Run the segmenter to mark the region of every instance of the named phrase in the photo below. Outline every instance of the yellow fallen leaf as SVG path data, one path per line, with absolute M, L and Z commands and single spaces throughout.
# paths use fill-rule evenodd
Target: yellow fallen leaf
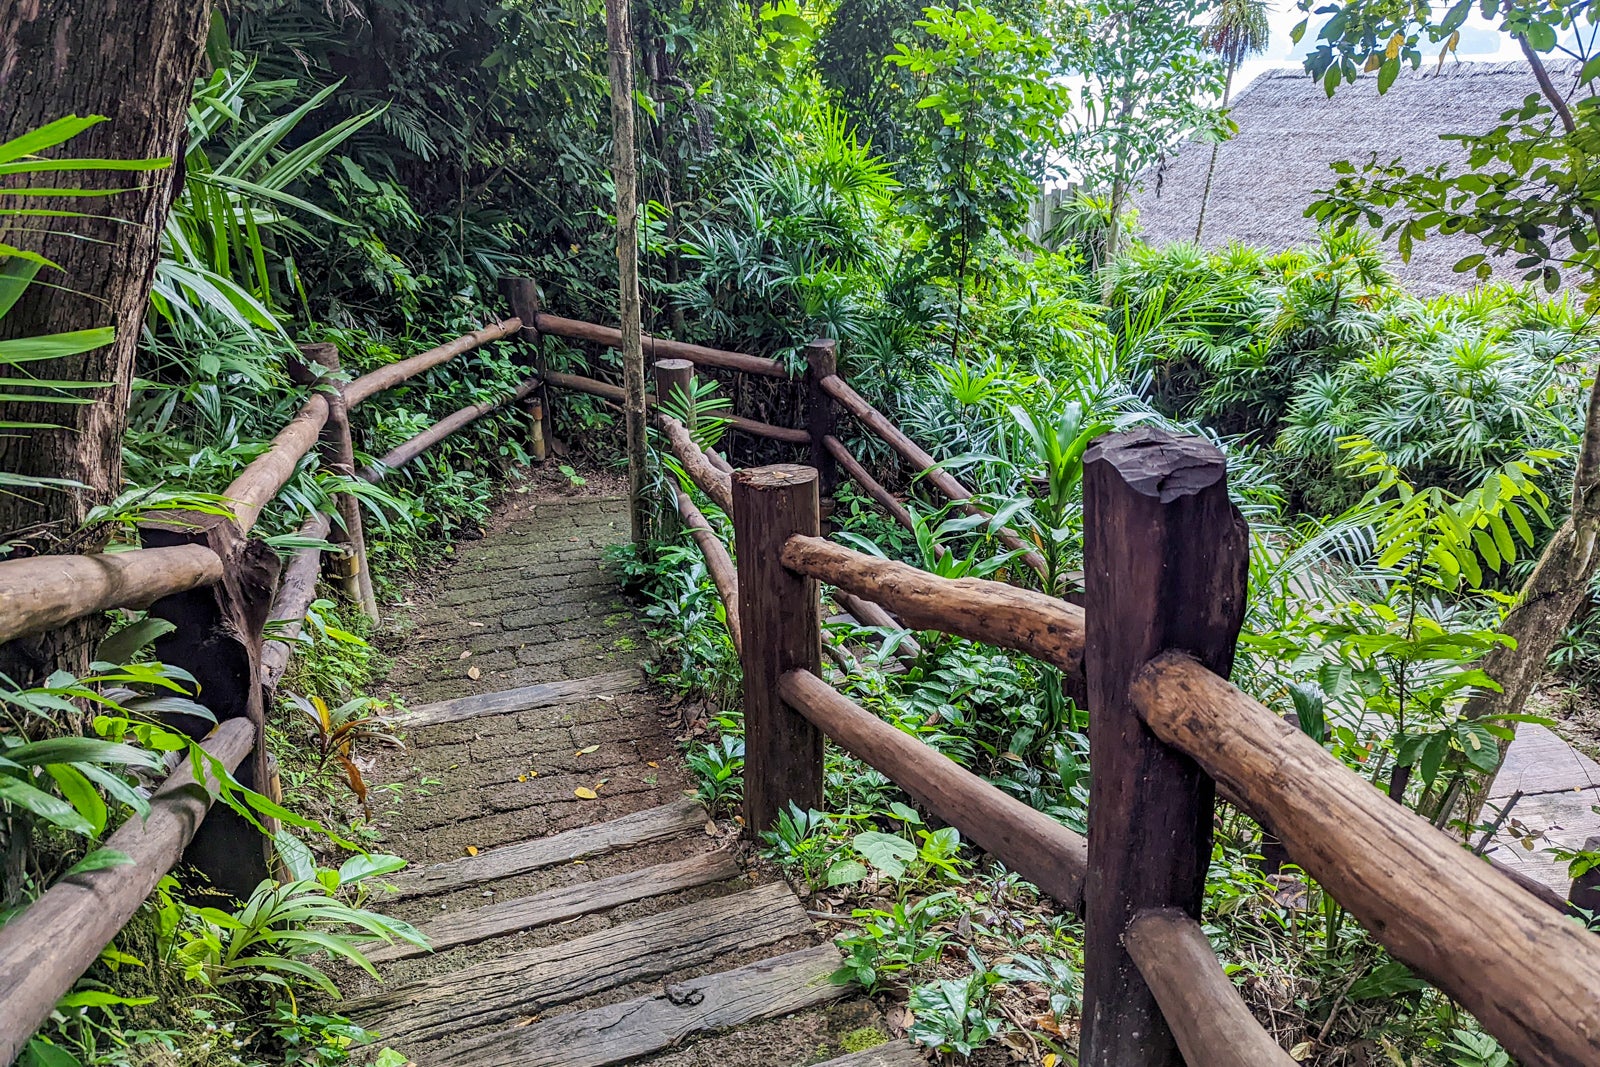
M 648 761 L 647 766 L 651 768 L 658 768 L 659 766 L 658 762 L 654 761 Z
M 528 779 L 528 774 L 518 775 L 517 782 L 526 782 Z
M 466 853 L 470 856 L 476 856 L 479 851 L 477 847 L 470 845 L 465 847 Z
M 481 676 L 481 669 L 475 666 L 468 669 L 467 674 L 468 677 L 473 680 L 478 680 Z
M 1042 1060 L 1042 1067 L 1054 1067 L 1058 1061 L 1058 1057 L 1053 1053 L 1047 1053 Z
M 580 749 L 575 752 L 575 756 L 581 756 L 592 753 L 598 750 L 600 744 L 595 744 Z
M 586 799 L 590 800 L 597 799 L 598 795 L 594 790 L 587 787 L 577 787 L 574 791 L 575 796 L 581 799 Z

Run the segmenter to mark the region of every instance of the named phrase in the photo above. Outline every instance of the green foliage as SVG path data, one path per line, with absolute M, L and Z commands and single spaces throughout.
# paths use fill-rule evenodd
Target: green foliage
M 1208 102 L 1222 96 L 1224 65 L 1204 47 L 1196 6 L 1174 0 L 1087 0 L 1064 10 L 1060 29 L 1066 70 L 1084 79 L 1066 148 L 1090 192 L 1109 196 L 1109 212 L 1115 221 L 1139 175 L 1155 164 L 1170 148 L 1198 132 L 1218 136 L 1220 117 Z
M 1593 293 L 1600 252 L 1600 188 L 1594 177 L 1595 128 L 1600 116 L 1595 80 L 1600 74 L 1600 55 L 1592 28 L 1600 16 L 1592 5 L 1579 2 L 1474 4 L 1473 0 L 1407 5 L 1351 0 L 1317 6 L 1317 13 L 1329 15 L 1305 61 L 1306 71 L 1321 80 L 1329 95 L 1364 72 L 1376 72 L 1379 93 L 1390 88 L 1404 67 L 1419 69 L 1425 60 L 1441 66 L 1458 48 L 1464 23 L 1476 5 L 1548 80 L 1547 59 L 1558 52 L 1576 61 L 1576 72 L 1506 108 L 1495 128 L 1453 131 L 1441 137 L 1459 143 L 1466 160 L 1413 169 L 1399 159 L 1372 158 L 1359 169 L 1348 160 L 1334 165 L 1338 180 L 1310 209 L 1319 219 L 1341 225 L 1364 223 L 1395 239 L 1401 259 L 1409 259 L 1414 243 L 1435 234 L 1471 233 L 1485 248 L 1460 260 L 1454 269 L 1486 279 L 1497 266 L 1520 271 L 1524 281 L 1538 282 L 1550 293 L 1560 288 L 1563 270 L 1576 272 L 1583 290 Z M 1306 19 L 1293 31 L 1297 42 L 1309 27 Z
M 991 1014 L 990 993 L 1002 979 L 1000 974 L 985 968 L 974 958 L 974 973 L 962 979 L 944 979 L 913 988 L 910 993 L 909 1006 L 913 1019 L 908 1035 L 915 1041 L 937 1051 L 969 1056 L 1001 1031 L 1004 1022 Z
M 1015 235 L 1042 183 L 1048 158 L 1059 143 L 1070 102 L 1066 88 L 1050 79 L 1051 44 L 1046 38 L 1005 21 L 982 5 L 970 4 L 957 7 L 929 6 L 916 24 L 929 43 L 898 43 L 888 60 L 919 81 L 923 91 L 916 107 L 936 114 L 939 120 L 928 136 L 929 175 L 925 187 L 908 191 L 933 236 L 933 254 L 956 277 L 958 305 L 975 245 L 992 232 L 1008 240 Z

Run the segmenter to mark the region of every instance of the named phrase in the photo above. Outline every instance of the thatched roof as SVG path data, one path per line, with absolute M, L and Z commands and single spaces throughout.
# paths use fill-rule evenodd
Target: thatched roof
M 1380 98 L 1373 75 L 1344 87 L 1329 100 L 1319 82 L 1298 69 L 1267 71 L 1232 100 L 1231 114 L 1240 132 L 1220 147 L 1202 242 L 1214 248 L 1234 240 L 1279 249 L 1314 239 L 1316 223 L 1302 215 L 1318 189 L 1329 189 L 1337 179 L 1328 164 L 1346 159 L 1361 167 L 1376 153 L 1381 164 L 1400 157 L 1410 168 L 1462 160 L 1459 143 L 1438 140 L 1442 132 L 1486 132 L 1499 124 L 1501 113 L 1538 89 L 1526 63 L 1448 62 L 1437 74 L 1429 63 L 1419 72 L 1404 71 L 1387 93 Z M 1134 197 L 1143 238 L 1155 245 L 1193 238 L 1211 145 L 1190 142 L 1163 167 L 1144 176 L 1145 188 Z M 1469 289 L 1475 284 L 1475 275 L 1453 273 L 1454 262 L 1483 248 L 1472 236 L 1434 237 L 1415 245 L 1410 264 L 1401 264 L 1391 241 L 1388 247 L 1401 283 L 1421 297 Z M 1521 278 L 1507 259 L 1497 264 L 1491 281 L 1518 282 Z

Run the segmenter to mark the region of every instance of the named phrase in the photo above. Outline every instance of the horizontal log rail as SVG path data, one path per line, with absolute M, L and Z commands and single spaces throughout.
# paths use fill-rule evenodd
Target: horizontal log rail
M 521 331 L 522 323 L 519 318 L 512 317 L 479 329 L 421 353 L 371 371 L 349 382 L 342 390 L 348 407 L 354 408 L 372 396 L 392 388 L 413 377 L 494 341 L 511 337 Z
M 316 546 L 307 546 L 297 550 L 283 569 L 268 617 L 268 625 L 277 627 L 277 634 L 263 645 L 261 664 L 263 686 L 275 690 L 292 657 L 292 643 L 301 633 L 308 610 L 315 597 L 322 549 Z M 299 536 L 317 540 L 326 540 L 331 528 L 331 516 L 320 512 L 309 517 L 297 531 Z
M 583 376 L 551 371 L 546 374 L 548 385 L 602 398 L 620 405 L 624 401 L 624 392 L 622 387 Z M 732 428 L 758 436 L 794 444 L 805 444 L 809 442 L 807 431 L 777 426 L 760 421 L 737 416 L 724 417 Z M 653 395 L 646 395 L 647 406 L 654 406 L 655 402 Z
M 823 446 L 834 458 L 838 464 L 855 481 L 906 530 L 914 532 L 915 526 L 912 516 L 905 506 L 874 478 L 839 439 L 831 434 L 823 438 Z
M 681 358 L 700 365 L 788 380 L 791 376 L 784 364 L 774 359 L 659 338 L 644 333 L 641 338 L 644 355 L 648 361 L 665 358 Z M 604 345 L 621 350 L 621 333 L 619 329 L 561 317 L 539 312 L 534 318 L 538 333 Z
M 951 501 L 960 504 L 969 515 L 985 515 L 990 514 L 972 501 L 974 494 L 937 462 L 934 458 L 867 401 L 839 376 L 831 374 L 820 382 L 821 388 L 888 444 Z M 1008 529 L 1003 528 L 995 533 L 1006 547 L 1022 552 L 1024 562 L 1043 578 L 1049 569 L 1034 547 Z M 909 526 L 909 514 L 903 522 Z
M 886 775 L 930 811 L 1075 913 L 1080 909 L 1087 868 L 1087 843 L 1080 835 L 996 787 L 914 737 L 870 714 L 809 671 L 790 671 L 781 677 L 777 691 L 785 702 L 850 753 Z
M 656 420 L 668 442 L 672 452 L 690 480 L 726 513 L 732 513 L 732 476 L 716 467 L 694 441 L 687 427 L 673 417 L 658 412 Z
M 1129 696 L 1154 735 L 1194 760 L 1282 842 L 1292 859 L 1335 898 L 1399 959 L 1466 1007 L 1518 1062 L 1531 1067 L 1576 1067 L 1600 1063 L 1600 940 L 1476 857 L 1430 823 L 1383 794 L 1298 729 L 1181 652 L 1165 652 L 1149 662 L 1133 681 Z
M 223 574 L 222 560 L 216 553 L 201 544 L 84 555 L 50 555 L 0 562 L 0 642 L 50 629 L 86 615 L 117 608 L 144 608 L 160 598 L 218 582 Z
M 300 462 L 316 444 L 329 416 L 329 406 L 326 397 L 313 394 L 300 411 L 274 438 L 267 450 L 248 465 L 222 493 L 232 505 L 239 535 L 248 534 L 257 521 L 261 512 L 292 478 Z
M 1083 664 L 1085 621 L 1082 609 L 1041 593 L 987 580 L 942 578 L 911 566 L 857 552 L 817 537 L 794 535 L 783 544 L 781 558 L 786 567 L 883 606 L 911 629 L 937 631 L 1025 653 L 1059 668 L 1069 696 L 1082 705 L 1084 690 Z
M 136 912 L 162 877 L 174 867 L 214 801 L 213 783 L 197 784 L 186 761 L 152 796 L 148 818 L 130 817 L 104 844 L 128 856 L 131 864 L 85 872 L 56 883 L 0 930 L 0 1063 L 11 1063 L 60 1000 Z M 232 772 L 244 759 L 254 745 L 254 728 L 246 718 L 226 720 L 202 747 Z
M 408 463 L 421 454 L 477 420 L 514 404 L 523 402 L 535 394 L 542 383 L 536 378 L 531 378 L 519 384 L 514 391 L 499 398 L 465 407 L 440 420 L 432 426 L 404 442 L 361 471 L 361 477 L 372 482 L 381 481 L 390 472 Z
M 729 636 L 736 652 L 742 652 L 743 642 L 737 591 L 738 579 L 732 559 L 720 538 L 688 493 L 676 488 L 673 493 L 677 510 L 686 527 L 700 549 L 724 607 Z
M 1124 934 L 1128 950 L 1160 1006 L 1187 1064 L 1208 1067 L 1295 1067 L 1296 1061 L 1261 1027 L 1223 969 L 1199 923 L 1185 913 L 1171 909 L 1159 909 L 1139 914 Z

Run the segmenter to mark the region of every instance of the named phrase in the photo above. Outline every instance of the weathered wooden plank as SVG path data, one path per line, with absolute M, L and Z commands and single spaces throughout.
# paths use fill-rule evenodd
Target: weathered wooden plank
M 390 880 L 396 889 L 390 900 L 443 893 L 476 884 L 520 875 L 550 866 L 668 839 L 703 828 L 709 816 L 697 800 L 686 799 L 600 823 L 546 837 L 519 842 L 402 874 Z
M 414 729 L 445 724 L 482 716 L 515 713 L 537 708 L 629 692 L 643 686 L 643 675 L 639 670 L 630 668 L 582 678 L 545 683 L 508 690 L 466 696 L 419 706 L 406 713 L 400 720 L 406 727 Z
M 725 955 L 811 932 L 813 926 L 787 884 L 776 883 L 666 911 L 545 948 L 506 954 L 471 967 L 402 985 L 346 1004 L 343 1010 L 361 1025 L 382 1034 L 387 1043 L 428 1042 L 455 1037 L 467 1030 L 502 1024 L 629 983 L 653 979 L 683 968 L 705 965 Z
M 597 880 L 576 884 L 444 916 L 418 927 L 435 951 L 468 944 L 601 911 L 654 896 L 734 878 L 741 873 L 739 865 L 728 851 L 722 850 Z M 402 941 L 365 954 L 374 963 L 426 954 L 427 950 Z
M 829 945 L 803 949 L 733 970 L 666 986 L 661 993 L 562 1016 L 541 1023 L 509 1029 L 450 1049 L 447 1057 L 433 1062 L 459 1067 L 607 1067 L 668 1048 L 692 1034 L 725 1029 L 758 1020 L 772 1018 L 838 999 L 850 990 L 828 980 L 841 963 L 838 951 Z
M 926 1067 L 926 1062 L 920 1052 L 904 1041 L 892 1040 L 875 1047 L 826 1061 L 816 1067 Z

